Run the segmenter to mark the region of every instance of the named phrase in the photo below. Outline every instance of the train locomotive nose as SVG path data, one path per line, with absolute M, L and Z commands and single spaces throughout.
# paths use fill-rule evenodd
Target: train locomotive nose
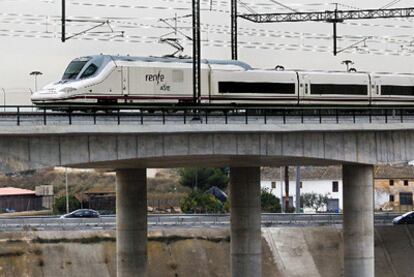
M 60 96 L 59 95 L 55 88 L 44 88 L 35 92 L 31 95 L 31 101 L 34 102 L 38 102 L 46 100 L 56 99 Z

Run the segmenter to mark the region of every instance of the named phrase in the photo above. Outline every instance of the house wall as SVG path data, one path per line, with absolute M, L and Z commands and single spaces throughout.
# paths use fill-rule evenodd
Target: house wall
M 394 186 L 389 186 L 389 179 L 377 179 L 373 181 L 375 185 L 374 197 L 376 210 L 400 212 L 404 212 L 414 210 L 413 205 L 400 205 L 400 192 L 412 192 L 414 198 L 414 180 L 408 180 L 408 186 L 404 186 L 404 180 L 400 180 L 394 179 Z M 306 193 L 329 194 L 329 198 L 339 199 L 339 206 L 341 210 L 343 206 L 342 187 L 342 180 L 303 180 L 302 183 L 301 194 Z M 272 181 L 261 181 L 261 187 L 269 189 L 276 197 L 281 198 L 281 194 L 280 181 L 275 181 L 276 188 L 272 188 Z M 289 180 L 289 195 L 295 199 L 296 193 L 296 184 L 295 180 Z M 338 192 L 333 192 L 333 181 L 338 181 Z M 390 202 L 390 195 L 394 195 L 394 202 Z M 285 187 L 283 183 L 283 196 L 284 194 Z M 306 210 L 310 212 L 313 210 Z
M 375 181 L 376 185 L 376 190 L 381 190 L 387 193 L 387 198 L 385 202 L 384 201 L 384 206 L 396 212 L 405 212 L 413 210 L 413 205 L 405 205 L 401 204 L 400 193 L 412 193 L 414 196 L 414 180 L 411 179 L 393 179 L 393 186 L 390 185 L 390 180 L 386 179 L 379 179 Z M 394 201 L 390 201 L 390 195 L 394 196 Z M 408 181 L 408 186 L 404 186 L 404 182 L 406 180 Z
M 100 211 L 115 211 L 116 203 L 116 199 L 115 194 L 88 194 L 88 203 L 89 203 L 88 207 L 95 210 Z
M 6 208 L 15 210 L 17 212 L 24 211 L 37 210 L 41 210 L 42 208 L 42 197 L 37 197 L 37 196 L 33 194 L 34 195 L 18 195 L 4 196 L 0 196 L 0 212 L 3 212 Z
M 341 210 L 343 205 L 342 196 L 342 180 L 303 180 L 302 183 L 301 194 L 306 193 L 329 194 L 329 198 L 339 199 L 339 206 Z M 281 181 L 261 181 L 261 187 L 269 189 L 271 192 L 273 194 L 281 200 Z M 289 184 L 289 195 L 295 199 L 296 195 L 296 181 L 290 179 Z M 336 192 L 333 191 L 333 181 L 338 181 L 338 191 Z M 283 196 L 285 192 L 285 185 L 283 181 Z M 276 183 L 275 184 L 275 188 L 272 188 L 272 182 Z M 304 210 L 310 212 L 313 210 Z M 296 206 L 295 202 L 293 206 Z

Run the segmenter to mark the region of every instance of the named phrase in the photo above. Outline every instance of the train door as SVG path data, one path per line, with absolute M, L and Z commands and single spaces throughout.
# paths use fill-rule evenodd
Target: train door
M 301 74 L 297 73 L 298 77 L 299 87 L 299 97 L 298 104 L 302 104 L 303 100 L 307 98 L 306 97 L 310 95 L 310 83 L 307 75 L 305 74 Z
M 127 96 L 129 95 L 129 67 L 125 66 L 122 66 L 121 77 L 121 81 L 122 95 Z
M 375 100 L 379 98 L 381 94 L 380 87 L 381 89 L 381 79 L 378 77 L 380 76 L 371 76 L 371 103 L 375 102 Z

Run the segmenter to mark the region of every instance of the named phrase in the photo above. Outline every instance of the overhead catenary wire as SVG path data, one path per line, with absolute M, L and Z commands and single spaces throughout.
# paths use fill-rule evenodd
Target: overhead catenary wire
M 290 7 L 275 0 L 269 0 L 269 1 L 278 5 L 284 8 L 293 12 L 297 12 L 299 11 Z
M 240 36 L 247 36 L 266 37 L 289 38 L 323 39 L 325 40 L 330 39 L 330 36 L 325 34 L 296 32 L 278 31 L 253 28 L 240 28 Z M 5 23 L 27 24 L 34 25 L 45 25 L 43 16 L 27 15 L 30 17 L 20 20 L 4 19 L 0 19 L 0 22 Z M 113 23 L 119 28 L 129 28 L 152 29 L 150 28 L 166 29 L 167 27 L 153 25 L 141 24 L 125 21 L 114 20 L 110 22 Z M 414 37 L 407 35 L 398 35 L 400 38 L 404 37 L 410 40 L 398 40 L 390 36 L 370 36 L 371 41 L 375 39 L 392 43 L 410 43 Z M 202 29 L 203 32 L 210 32 L 218 34 L 228 34 L 228 26 L 224 25 L 205 24 L 205 25 Z M 84 19 L 84 24 L 80 24 L 76 19 L 73 23 L 70 19 L 68 23 L 72 26 L 82 27 L 87 28 L 95 25 L 88 24 L 90 19 Z M 338 40 L 349 40 L 353 41 L 364 38 L 366 36 L 348 35 L 344 35 Z M 49 26 L 58 26 L 59 22 L 56 18 L 54 22 L 48 22 Z M 192 29 L 189 25 L 186 29 Z
M 274 43 L 270 42 L 265 43 L 257 42 L 242 42 L 240 42 L 240 48 L 251 49 L 273 50 L 290 51 L 297 51 L 327 53 L 330 51 L 330 47 L 326 46 L 307 45 L 295 44 Z M 82 37 L 73 38 L 77 40 L 90 41 L 113 42 L 129 42 L 134 43 L 149 44 L 153 45 L 158 39 L 158 37 L 144 36 L 127 36 L 124 38 L 117 38 L 106 35 L 92 33 Z M 54 34 L 46 34 L 42 32 L 32 32 L 28 33 L 23 30 L 0 30 L 0 37 L 9 37 L 32 38 L 40 38 L 49 39 L 54 38 Z M 414 55 L 414 51 L 410 51 L 402 53 L 399 51 L 375 49 L 369 49 L 369 52 L 360 54 L 389 55 L 396 55 L 410 56 Z M 230 42 L 221 40 L 212 40 L 208 41 L 203 41 L 202 44 L 205 47 L 218 47 L 229 46 Z M 344 52 L 351 53 L 358 51 L 357 49 L 350 49 Z M 192 45 L 191 40 L 184 43 L 187 46 Z
M 156 24 L 146 24 L 142 22 L 146 20 L 150 21 L 160 19 L 157 17 L 151 17 L 145 16 L 141 17 L 135 16 L 112 16 L 108 17 L 102 16 L 69 16 L 68 26 L 79 27 L 90 26 L 90 22 L 102 20 L 110 20 L 114 27 L 119 29 L 124 28 L 129 30 L 133 33 L 141 33 L 141 30 L 147 30 L 152 28 L 161 30 L 166 27 L 160 26 Z M 245 27 L 240 27 L 240 36 L 246 37 L 245 40 L 249 40 L 252 35 L 260 39 L 270 38 L 295 39 L 317 40 L 321 42 L 314 42 L 323 44 L 327 37 L 323 34 L 300 32 L 291 32 Z M 30 14 L 25 14 L 13 13 L 18 16 L 25 15 L 22 21 L 17 20 L 13 15 L 9 14 L 9 18 L 0 18 L 1 24 L 19 24 L 39 26 L 57 26 L 58 22 L 54 21 L 60 17 L 51 15 L 46 15 L 38 16 Z M 393 36 L 370 36 L 369 40 L 370 44 L 384 42 L 388 44 L 405 44 L 409 45 L 413 38 L 411 35 L 401 35 Z M 221 27 L 206 24 L 202 26 L 202 31 L 214 35 L 227 35 L 229 31 L 228 26 L 224 25 Z M 375 24 L 374 28 L 383 26 L 398 29 L 410 29 L 414 27 L 407 24 Z M 257 7 L 269 9 L 273 9 L 275 3 L 249 3 L 249 7 Z M 344 35 L 339 40 L 345 42 L 354 41 L 362 36 Z M 298 4 L 289 4 L 289 6 L 296 7 L 332 5 L 320 3 Z M 171 3 L 191 3 L 191 1 L 175 0 L 157 0 L 158 2 Z M 358 26 L 353 22 L 349 22 L 349 26 L 357 26 L 372 27 L 372 24 L 358 23 Z M 214 8 L 227 3 L 226 1 L 213 1 Z M 191 24 L 187 27 L 184 26 L 180 28 L 191 30 Z M 271 47 L 265 41 L 262 47 Z M 214 40 L 208 40 L 217 45 L 220 43 Z M 158 4 L 154 4 L 155 7 L 163 7 Z M 122 3 L 117 2 L 117 6 L 122 6 Z M 244 44 L 250 47 L 255 44 Z M 129 42 L 118 38 L 119 43 L 120 41 Z M 56 30 L 51 35 L 57 35 Z M 129 39 L 134 39 L 131 33 Z M 138 41 L 140 36 L 135 34 Z M 205 3 L 210 2 L 206 0 L 201 2 Z M 91 38 L 85 35 L 86 40 Z M 41 1 L 44 2 L 54 2 L 52 1 Z M 107 38 L 98 38 L 104 40 Z M 295 47 L 291 45 L 287 47 Z
M 191 11 L 191 8 L 187 7 L 180 7 L 162 6 L 158 6 L 136 5 L 130 5 L 108 4 L 98 3 L 80 2 L 71 2 L 71 5 L 80 6 L 85 6 L 101 8 L 103 7 L 108 8 L 120 8 L 129 9 L 150 10 L 159 10 L 184 11 Z M 201 11 L 210 11 L 224 13 L 228 13 L 229 11 L 228 10 L 204 8 L 205 9 L 201 9 Z
M 329 35 L 317 33 L 304 33 L 296 32 L 278 31 L 271 34 L 264 33 L 260 33 L 260 31 L 250 30 L 248 31 L 241 31 L 240 36 L 250 37 L 253 35 L 264 38 L 269 37 L 275 38 L 300 39 L 331 40 L 331 38 Z M 405 44 L 409 43 L 414 40 L 414 36 L 408 35 L 398 35 L 396 36 L 369 36 L 370 42 L 381 43 L 386 42 L 390 43 Z M 13 21 L 9 20 L 1 20 L 0 18 L 0 23 L 8 24 L 6 23 L 24 24 L 44 26 L 44 22 L 37 22 L 27 21 L 27 22 L 16 20 Z M 350 35 L 345 35 L 341 37 L 340 36 L 339 41 L 348 41 L 352 42 L 366 38 L 366 36 Z M 210 32 L 213 30 L 215 34 L 227 34 L 227 29 L 214 28 L 210 27 L 205 27 L 201 29 L 204 32 Z M 138 26 L 133 26 L 132 28 L 138 27 L 141 29 L 152 29 L 156 28 L 161 29 L 167 29 L 167 27 L 158 26 L 142 24 L 138 24 Z M 80 27 L 85 28 L 92 27 L 95 25 L 79 24 L 75 22 L 69 26 L 76 27 Z M 122 29 L 126 29 L 132 26 L 124 25 L 116 26 Z M 53 24 L 48 25 L 57 27 L 60 23 L 56 22 Z M 406 40 L 400 39 L 402 38 L 406 38 Z M 117 32 L 114 29 L 113 32 Z
M 392 1 L 380 8 L 381 9 L 385 9 L 395 5 L 396 4 L 402 1 L 403 0 L 394 0 Z

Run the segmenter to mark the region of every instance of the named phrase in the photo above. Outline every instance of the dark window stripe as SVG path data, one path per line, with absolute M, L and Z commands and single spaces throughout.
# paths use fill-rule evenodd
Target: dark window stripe
M 368 89 L 367 85 L 359 85 L 337 84 L 311 84 L 311 93 L 312 95 L 316 94 L 321 95 L 368 95 Z
M 219 93 L 246 93 L 269 94 L 295 94 L 295 84 L 291 83 L 278 83 L 256 82 L 219 82 Z
M 391 86 L 387 85 L 389 86 L 381 86 L 381 95 L 393 95 L 410 96 L 414 96 L 414 87 L 412 86 Z

